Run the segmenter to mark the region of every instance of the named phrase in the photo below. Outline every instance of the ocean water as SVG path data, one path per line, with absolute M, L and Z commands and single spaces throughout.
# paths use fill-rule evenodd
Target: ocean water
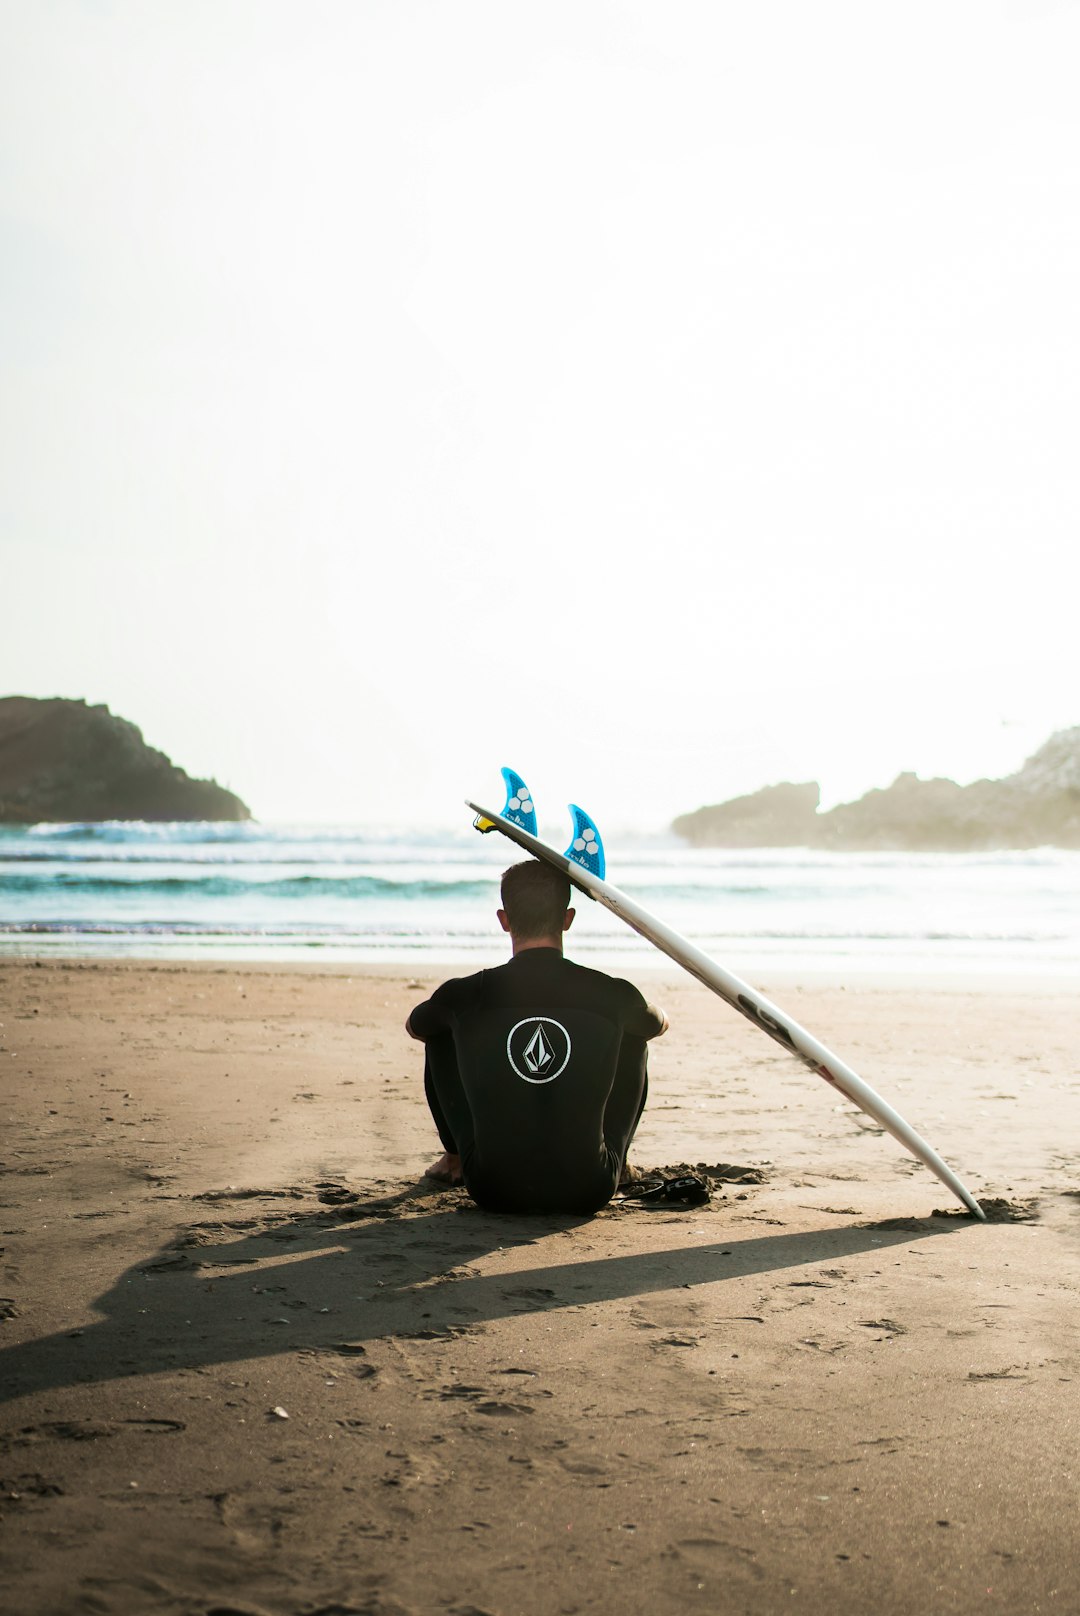
M 118 823 L 0 828 L 0 956 L 58 956 L 458 964 L 474 969 L 502 958 L 506 946 L 495 919 L 500 871 L 520 855 L 503 837 L 478 835 L 467 826 L 440 834 L 377 827 Z M 608 836 L 608 878 L 729 968 L 751 979 L 773 969 L 845 978 L 858 973 L 1070 974 L 1080 968 L 1080 853 L 1048 849 L 1000 854 L 842 854 L 797 850 L 694 850 L 668 837 Z M 601 906 L 580 897 L 569 953 L 586 963 L 634 972 L 669 963 Z M 565 829 L 540 826 L 545 839 L 564 846 Z

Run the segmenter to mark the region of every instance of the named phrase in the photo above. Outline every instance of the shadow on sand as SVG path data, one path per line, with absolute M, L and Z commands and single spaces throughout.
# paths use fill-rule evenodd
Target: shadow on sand
M 362 1356 L 365 1343 L 391 1338 L 448 1337 L 482 1323 L 525 1312 L 541 1313 L 784 1270 L 961 1231 L 968 1223 L 925 1218 L 756 1237 L 728 1227 L 715 1239 L 614 1256 L 603 1255 L 609 1219 L 627 1217 L 613 1208 L 595 1218 L 498 1216 L 481 1212 L 461 1193 L 415 1184 L 380 1200 L 360 1202 L 324 1185 L 305 1193 L 343 1204 L 284 1214 L 261 1208 L 259 1215 L 225 1221 L 213 1211 L 127 1270 L 93 1305 L 104 1316 L 90 1326 L 13 1345 L 0 1351 L 0 1401 L 67 1386 L 250 1360 L 281 1354 L 344 1350 Z M 501 1259 L 497 1273 L 478 1273 L 469 1264 L 494 1252 L 522 1252 L 563 1235 L 567 1260 L 538 1265 Z M 716 1206 L 676 1215 L 697 1228 L 724 1213 Z M 655 1213 L 634 1214 L 654 1222 Z

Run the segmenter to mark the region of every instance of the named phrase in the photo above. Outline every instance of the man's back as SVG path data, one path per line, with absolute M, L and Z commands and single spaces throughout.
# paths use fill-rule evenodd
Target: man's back
M 501 966 L 446 983 L 409 1017 L 410 1030 L 428 1044 L 429 1058 L 458 1148 L 467 1187 L 481 1204 L 498 1210 L 590 1212 L 605 1204 L 614 1191 L 645 1096 L 645 1041 L 663 1030 L 665 1019 L 630 983 L 567 961 L 558 947 L 530 947 Z

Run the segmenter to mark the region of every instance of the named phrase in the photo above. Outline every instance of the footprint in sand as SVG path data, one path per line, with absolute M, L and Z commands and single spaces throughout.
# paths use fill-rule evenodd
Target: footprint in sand
M 91 1441 L 111 1437 L 125 1432 L 158 1435 L 180 1432 L 186 1428 L 184 1423 L 173 1419 L 135 1418 L 115 1421 L 67 1420 L 45 1422 L 0 1434 L 0 1452 L 48 1441 Z

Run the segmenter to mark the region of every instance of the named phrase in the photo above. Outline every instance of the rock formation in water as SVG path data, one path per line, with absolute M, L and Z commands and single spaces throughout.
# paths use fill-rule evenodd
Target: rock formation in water
M 111 714 L 106 705 L 88 706 L 83 700 L 0 697 L 0 822 L 15 823 L 100 821 L 109 819 L 163 821 L 218 820 L 238 821 L 251 819 L 250 809 L 236 796 L 213 781 L 197 780 L 147 744 L 137 726 Z
M 1044 846 L 1080 849 L 1080 726 L 1057 732 L 1013 775 L 963 786 L 944 778 L 923 780 L 913 773 L 901 773 L 889 788 L 871 790 L 858 800 L 820 813 L 818 784 L 777 785 L 678 817 L 671 828 L 695 847 L 791 846 L 844 850 L 968 851 L 1019 849 Z

